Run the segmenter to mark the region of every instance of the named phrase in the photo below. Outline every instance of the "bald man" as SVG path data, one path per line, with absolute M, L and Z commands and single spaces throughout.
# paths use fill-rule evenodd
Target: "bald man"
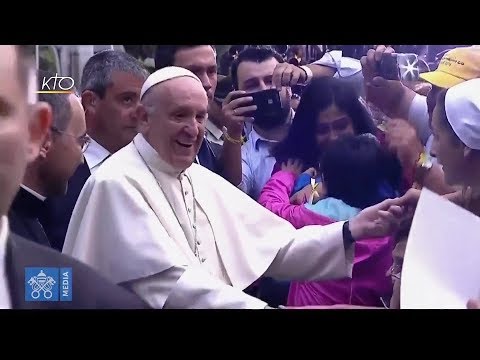
M 18 235 L 42 245 L 49 246 L 51 245 L 38 219 L 44 210 L 44 202 L 47 197 L 66 195 L 68 182 L 77 168 L 83 161 L 83 152 L 89 141 L 86 130 L 85 114 L 79 98 L 74 94 L 41 94 L 39 96 L 39 101 L 50 106 L 42 113 L 38 113 L 51 119 L 51 124 L 47 131 L 47 135 L 42 143 L 37 158 L 28 165 L 25 174 L 21 187 L 12 204 L 9 214 L 10 228 Z M 40 70 L 37 77 L 38 83 L 38 89 L 41 89 L 44 78 L 48 79 L 56 75 Z
M 134 294 L 107 281 L 90 268 L 82 263 L 49 248 L 25 239 L 11 231 L 7 214 L 24 175 L 27 165 L 39 162 L 47 148 L 52 149 L 48 142 L 53 141 L 48 133 L 52 121 L 49 105 L 42 102 L 36 103 L 35 89 L 34 76 L 29 77 L 29 67 L 26 60 L 19 48 L 14 46 L 0 46 L 0 101 L 5 106 L 0 127 L 0 195 L 0 309 L 76 309 L 95 308 L 102 309 L 147 308 L 146 304 Z M 60 268 L 70 268 L 67 289 L 67 298 L 63 297 L 65 293 L 65 283 L 59 275 Z M 25 178 L 29 185 L 39 191 L 43 191 L 42 182 Z M 82 132 L 80 120 L 80 128 L 76 129 L 73 118 L 65 130 Z M 45 277 L 50 288 L 36 276 L 47 275 L 52 278 Z M 66 144 L 57 144 L 59 153 L 65 149 Z M 75 106 L 75 99 L 70 97 L 71 105 Z M 34 166 L 29 166 L 32 176 Z M 63 191 L 60 185 L 57 190 Z M 29 271 L 33 276 L 28 276 Z
M 227 308 L 262 309 L 268 307 L 265 302 L 245 294 L 243 290 L 263 275 L 281 279 L 321 280 L 350 276 L 355 239 L 367 236 L 380 236 L 390 231 L 399 209 L 386 203 L 365 210 L 348 223 L 338 223 L 327 226 L 312 226 L 297 230 L 288 222 L 273 214 L 216 174 L 193 162 L 204 137 L 208 100 L 199 78 L 188 70 L 178 67 L 166 67 L 151 74 L 142 87 L 139 114 L 141 133 L 127 146 L 109 158 L 87 182 L 78 201 L 70 223 L 63 251 L 87 263 L 114 282 L 129 287 L 155 308 Z

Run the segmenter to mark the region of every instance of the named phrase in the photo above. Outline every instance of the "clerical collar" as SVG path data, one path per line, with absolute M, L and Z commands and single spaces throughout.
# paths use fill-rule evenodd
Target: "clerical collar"
M 38 199 L 42 201 L 42 202 L 46 200 L 46 197 L 42 195 L 30 188 L 22 184 L 19 186 L 34 196 Z
M 148 142 L 142 134 L 137 134 L 134 139 L 134 143 L 147 165 L 161 172 L 177 177 L 185 171 L 176 169 L 171 165 L 162 159 L 157 152 Z

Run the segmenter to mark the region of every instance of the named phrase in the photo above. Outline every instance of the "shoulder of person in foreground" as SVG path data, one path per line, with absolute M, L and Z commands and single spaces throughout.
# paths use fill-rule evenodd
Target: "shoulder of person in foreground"
M 49 248 L 33 243 L 14 234 L 10 234 L 7 250 L 7 266 L 10 270 L 9 278 L 11 282 L 11 289 L 18 289 L 12 293 L 23 293 L 21 289 L 25 289 L 24 282 L 24 272 L 26 267 L 39 267 L 72 268 L 72 301 L 43 304 L 47 308 L 84 309 L 145 309 L 150 307 L 135 294 L 126 289 L 112 283 L 107 280 L 91 268 L 67 255 L 61 253 Z M 13 301 L 20 307 L 28 308 L 29 304 L 24 301 L 24 295 Z

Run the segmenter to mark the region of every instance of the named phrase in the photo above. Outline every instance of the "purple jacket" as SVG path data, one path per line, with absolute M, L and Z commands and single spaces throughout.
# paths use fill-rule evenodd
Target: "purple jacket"
M 393 248 L 393 240 L 390 236 L 385 238 L 358 240 L 355 246 L 355 254 L 352 278 L 329 281 L 313 282 L 291 282 L 287 306 L 325 305 L 348 304 L 366 306 L 382 306 L 381 297 L 390 298 L 392 291 L 392 284 L 391 279 L 385 275 L 393 262 L 392 254 Z M 300 205 L 292 205 L 289 200 L 295 181 L 294 174 L 284 171 L 278 171 L 272 176 L 263 189 L 258 202 L 274 213 L 290 222 L 296 229 L 308 225 L 326 225 L 334 222 L 328 218 L 317 214 Z

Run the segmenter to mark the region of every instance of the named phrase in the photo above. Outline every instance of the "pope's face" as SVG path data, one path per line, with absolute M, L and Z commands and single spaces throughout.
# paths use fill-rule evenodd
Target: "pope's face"
M 202 84 L 193 78 L 182 77 L 167 81 L 151 89 L 153 99 L 157 99 L 147 121 L 146 132 L 149 142 L 156 150 L 162 159 L 170 164 L 177 170 L 182 171 L 191 166 L 198 152 L 204 137 L 208 106 L 208 99 Z

